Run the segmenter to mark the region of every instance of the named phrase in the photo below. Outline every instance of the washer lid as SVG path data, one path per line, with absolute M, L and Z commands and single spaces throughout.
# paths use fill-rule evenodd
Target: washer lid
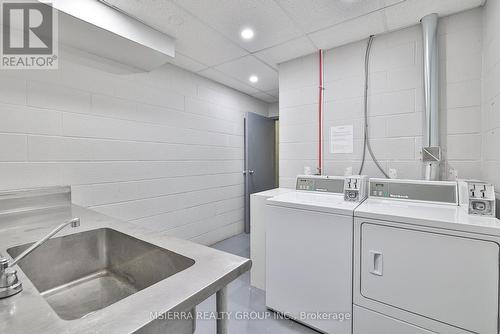
M 283 194 L 295 191 L 294 189 L 288 188 L 275 188 L 273 189 L 267 190 L 260 192 L 251 194 L 252 197 L 256 197 L 256 196 L 260 197 L 264 197 L 269 198 L 277 196 Z
M 329 193 L 329 194 L 314 192 L 309 192 L 295 191 L 292 192 L 276 196 L 267 200 L 268 201 L 267 205 L 285 207 L 323 212 L 335 214 L 339 214 L 352 216 L 355 208 L 360 204 L 355 202 L 344 201 L 344 194 L 335 194 Z

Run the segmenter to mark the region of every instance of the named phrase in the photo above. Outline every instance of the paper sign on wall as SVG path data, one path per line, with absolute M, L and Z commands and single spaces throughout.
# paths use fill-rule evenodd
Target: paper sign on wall
M 345 125 L 341 126 L 335 126 L 330 128 L 330 151 L 332 154 L 341 153 L 353 153 L 353 125 Z

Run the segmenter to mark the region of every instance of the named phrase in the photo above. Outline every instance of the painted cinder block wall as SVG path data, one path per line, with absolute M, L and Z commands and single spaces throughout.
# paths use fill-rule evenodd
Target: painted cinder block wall
M 500 1 L 487 1 L 483 14 L 483 26 L 484 30 L 483 39 L 483 113 L 482 126 L 483 134 L 483 174 L 484 178 L 494 183 L 497 191 L 497 198 L 500 198 Z
M 371 141 L 375 153 L 385 170 L 396 169 L 399 178 L 421 178 L 420 150 L 422 139 L 423 90 L 422 85 L 422 35 L 420 25 L 378 36 L 373 43 L 370 66 L 369 117 Z M 440 19 L 439 30 L 441 74 L 440 72 L 442 146 L 445 161 L 442 165 L 442 174 L 446 179 L 450 169 L 456 170 L 459 177 L 481 177 L 481 87 L 482 65 L 482 9 L 479 8 Z M 360 167 L 362 150 L 364 63 L 366 40 L 325 51 L 325 69 L 324 154 L 324 174 L 343 175 L 346 168 L 351 167 L 355 174 Z M 293 188 L 296 175 L 302 173 L 304 166 L 311 166 L 313 170 L 317 167 L 318 125 L 318 55 L 314 54 L 281 64 L 279 69 L 280 103 L 280 186 Z M 330 154 L 329 130 L 332 125 L 354 125 L 354 154 Z M 369 158 L 364 173 L 374 177 L 381 176 Z
M 71 185 L 74 203 L 90 208 L 111 216 L 138 224 L 158 232 L 207 244 L 211 244 L 243 231 L 243 113 L 250 110 L 267 116 L 268 105 L 246 95 L 171 65 L 167 65 L 150 73 L 117 74 L 84 65 L 80 58 L 69 54 L 62 54 L 58 71 L 1 71 L 0 80 L 0 190 L 57 185 Z

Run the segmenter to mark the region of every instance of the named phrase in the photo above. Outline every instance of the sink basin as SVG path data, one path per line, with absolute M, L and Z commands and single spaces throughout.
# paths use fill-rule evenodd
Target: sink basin
M 115 303 L 137 292 L 186 269 L 194 264 L 194 260 L 165 249 L 140 240 L 112 229 L 103 228 L 55 238 L 49 240 L 27 257 L 18 263 L 18 265 L 61 319 L 68 320 L 79 319 Z M 31 244 L 26 244 L 8 249 L 7 251 L 11 257 L 15 257 L 28 248 Z

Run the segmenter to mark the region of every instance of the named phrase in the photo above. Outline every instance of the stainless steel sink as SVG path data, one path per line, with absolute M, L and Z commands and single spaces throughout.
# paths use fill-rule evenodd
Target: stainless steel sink
M 103 228 L 51 239 L 37 249 L 29 256 L 20 261 L 18 265 L 38 290 L 55 312 L 64 320 L 70 320 L 79 319 L 119 301 L 164 279 L 186 269 L 194 264 L 194 260 L 135 238 L 112 229 Z M 7 251 L 11 257 L 15 257 L 28 248 L 31 244 L 26 244 L 8 249 Z

